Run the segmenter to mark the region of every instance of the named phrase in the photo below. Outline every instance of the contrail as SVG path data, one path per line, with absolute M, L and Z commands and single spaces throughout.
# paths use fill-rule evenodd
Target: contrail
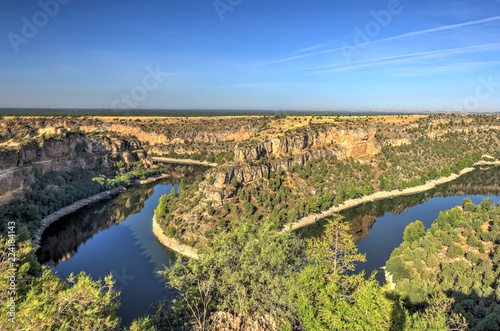
M 477 20 L 444 26 L 416 31 L 382 39 L 372 41 L 365 43 L 365 45 L 374 44 L 389 41 L 402 39 L 410 37 L 432 33 L 441 31 L 450 30 L 467 26 L 475 25 L 495 21 L 500 20 L 500 16 L 493 16 L 493 17 Z M 254 67 L 265 66 L 272 64 L 280 63 L 307 57 L 334 52 L 343 50 L 346 47 L 340 47 L 322 51 L 293 56 L 272 61 L 254 64 L 247 66 Z
M 304 70 L 317 69 L 329 67 L 339 66 L 341 67 L 328 70 L 318 71 L 320 73 L 339 71 L 353 69 L 381 64 L 391 63 L 409 59 L 431 55 L 450 54 L 457 54 L 469 51 L 477 50 L 479 48 L 491 48 L 500 47 L 500 43 L 489 43 L 491 44 L 486 44 L 471 46 L 431 51 L 412 53 L 392 56 L 370 60 L 361 61 L 353 62 L 349 65 L 340 66 L 341 64 L 327 65 L 319 67 L 303 69 Z

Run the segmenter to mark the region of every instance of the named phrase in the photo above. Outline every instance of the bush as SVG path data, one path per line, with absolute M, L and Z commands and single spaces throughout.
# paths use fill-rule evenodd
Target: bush
M 169 226 L 167 229 L 166 233 L 167 237 L 172 238 L 175 236 L 176 232 L 176 228 L 173 226 Z
M 401 256 L 396 256 L 398 257 L 392 258 L 387 262 L 386 267 L 393 277 L 394 282 L 395 281 L 400 281 L 403 279 L 409 279 L 411 274 L 411 269 L 409 265 L 405 262 Z

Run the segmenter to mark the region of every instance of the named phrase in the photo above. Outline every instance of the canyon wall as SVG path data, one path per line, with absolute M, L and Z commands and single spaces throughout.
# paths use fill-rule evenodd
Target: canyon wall
M 95 169 L 105 172 L 114 166 L 113 158 L 119 157 L 126 162 L 134 162 L 136 157 L 133 153 L 145 156 L 144 152 L 140 150 L 142 144 L 137 141 L 130 142 L 115 138 L 91 138 L 75 133 L 63 133 L 59 138 L 42 139 L 0 149 L 0 205 L 6 203 L 15 197 L 19 196 L 33 184 L 37 177 L 51 171 L 66 171 L 74 168 Z
M 223 201 L 234 196 L 237 190 L 231 183 L 234 177 L 238 183 L 244 185 L 264 177 L 271 171 L 276 171 L 280 168 L 284 171 L 296 165 L 303 166 L 313 158 L 334 156 L 338 159 L 353 158 L 366 159 L 380 152 L 381 144 L 377 141 L 375 129 L 355 129 L 351 130 L 331 129 L 324 132 L 308 132 L 303 134 L 273 139 L 247 148 L 235 150 L 235 162 L 221 170 L 215 170 L 212 174 L 213 184 L 205 184 L 204 189 L 205 197 L 216 206 L 222 205 Z M 265 159 L 265 163 L 253 164 L 261 161 Z
M 257 161 L 263 157 L 276 156 L 274 157 L 290 156 L 302 153 L 308 150 L 327 147 L 336 155 L 340 158 L 355 157 L 359 157 L 373 155 L 380 151 L 375 137 L 376 133 L 375 129 L 358 129 L 348 130 L 332 128 L 325 131 L 315 132 L 307 132 L 301 135 L 296 135 L 273 139 L 269 141 L 258 144 L 254 147 L 243 149 L 236 149 L 235 154 L 235 161 L 244 162 Z

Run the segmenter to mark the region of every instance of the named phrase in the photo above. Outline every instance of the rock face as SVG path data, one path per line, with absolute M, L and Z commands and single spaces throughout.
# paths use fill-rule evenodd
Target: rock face
M 40 142 L 33 141 L 28 143 L 7 149 L 0 150 L 0 204 L 6 203 L 24 191 L 35 182 L 36 177 L 51 171 L 61 171 L 79 167 L 86 169 L 98 168 L 104 171 L 109 170 L 113 165 L 112 160 L 106 155 L 122 157 L 131 151 L 141 148 L 141 144 L 137 141 L 129 142 L 114 138 L 105 138 L 95 139 L 72 133 L 62 134 L 60 139 L 51 138 Z
M 276 171 L 280 168 L 286 170 L 295 165 L 303 166 L 313 158 L 334 156 L 341 160 L 349 157 L 362 158 L 369 157 L 379 152 L 381 148 L 376 139 L 376 131 L 372 129 L 361 129 L 347 130 L 333 129 L 325 132 L 309 132 L 299 136 L 290 136 L 271 140 L 246 149 L 236 149 L 235 154 L 235 163 L 231 166 L 212 175 L 214 179 L 213 185 L 206 185 L 204 191 L 206 198 L 217 206 L 222 205 L 223 200 L 234 196 L 236 189 L 230 185 L 233 178 L 240 184 L 253 182 L 263 177 L 271 171 Z M 255 165 L 251 164 L 260 161 L 265 158 L 265 163 Z
M 332 128 L 324 132 L 308 132 L 301 135 L 292 136 L 273 139 L 267 142 L 261 143 L 253 147 L 245 149 L 237 149 L 235 152 L 235 160 L 240 162 L 257 161 L 262 158 L 271 156 L 280 157 L 288 155 L 295 155 L 299 153 L 303 153 L 308 150 L 320 148 L 327 148 L 340 158 L 353 157 L 358 157 L 366 155 L 373 155 L 380 151 L 377 145 L 375 137 L 376 133 L 375 129 L 358 129 L 348 130 Z
M 276 322 L 270 315 L 261 316 L 253 314 L 245 318 L 239 317 L 223 311 L 219 311 L 214 313 L 210 316 L 209 323 L 209 330 L 230 331 L 275 331 L 280 330 Z
M 223 141 L 240 141 L 249 139 L 257 132 L 258 128 L 242 127 L 235 131 L 231 130 L 198 131 L 198 130 L 171 132 L 147 132 L 138 127 L 120 124 L 114 124 L 106 126 L 81 126 L 80 129 L 86 132 L 99 131 L 108 130 L 134 136 L 142 142 L 146 142 L 151 145 L 158 144 L 162 144 L 167 145 L 172 144 L 189 142 L 200 143 L 207 143 L 214 144 Z

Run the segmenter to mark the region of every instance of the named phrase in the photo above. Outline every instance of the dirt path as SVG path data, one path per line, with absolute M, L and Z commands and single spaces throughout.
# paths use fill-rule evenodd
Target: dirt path
M 214 167 L 218 165 L 216 163 L 212 163 L 205 161 L 199 161 L 188 159 L 180 159 L 164 157 L 152 157 L 153 161 L 170 163 L 187 164 L 202 165 L 212 167 Z

